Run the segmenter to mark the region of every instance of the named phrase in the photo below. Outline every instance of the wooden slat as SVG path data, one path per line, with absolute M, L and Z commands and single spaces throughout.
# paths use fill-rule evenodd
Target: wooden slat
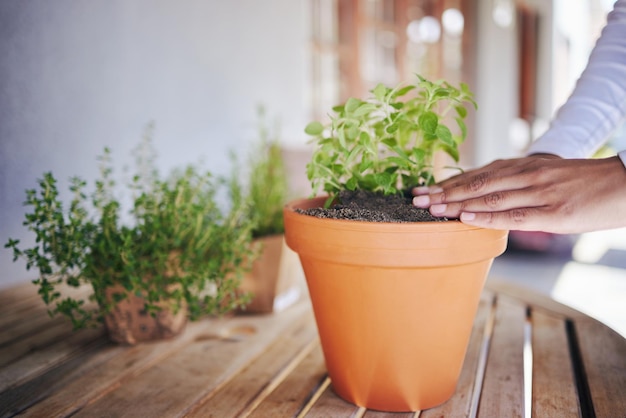
M 29 337 L 35 335 L 49 327 L 62 322 L 69 322 L 66 318 L 57 317 L 52 319 L 43 308 L 42 310 L 38 311 L 29 312 L 22 317 L 16 317 L 15 321 L 10 323 L 5 327 L 0 330 L 0 349 L 6 347 L 7 345 L 14 344 L 18 341 Z
M 106 368 L 111 357 L 116 356 L 122 348 L 113 344 L 103 343 L 103 345 L 92 345 L 90 349 L 72 356 L 68 361 L 57 365 L 44 374 L 29 380 L 18 386 L 0 393 L 0 416 L 11 416 L 28 410 L 24 415 L 45 417 L 54 416 L 67 416 L 72 411 L 71 406 L 80 401 L 86 388 L 82 386 L 72 385 L 77 380 L 85 381 L 81 378 L 92 371 L 98 372 Z M 38 403 L 47 398 L 46 405 L 43 411 Z M 65 393 L 71 393 L 71 396 L 58 396 Z
M 592 399 L 596 417 L 603 418 L 626 417 L 626 340 L 614 331 L 592 319 L 588 319 L 575 321 L 575 328 Z
M 48 309 L 44 302 L 39 297 L 35 298 L 33 297 L 15 307 L 5 306 L 0 307 L 0 339 L 2 334 L 15 328 L 27 328 L 32 327 L 31 323 L 35 320 L 37 321 L 50 320 L 50 316 L 48 314 Z
M 302 411 L 307 403 L 323 382 L 326 375 L 326 370 L 323 355 L 319 341 L 316 341 L 314 348 L 308 354 L 271 394 L 264 399 L 250 414 L 250 418 L 264 418 L 273 416 L 282 417 L 297 416 L 298 413 Z
M 36 286 L 30 282 L 27 282 L 8 287 L 0 290 L 0 312 L 4 313 L 15 309 L 19 305 L 26 303 L 30 303 L 31 300 L 40 298 L 38 297 Z
M 451 399 L 436 409 L 422 411 L 419 418 L 438 418 L 442 416 L 452 416 L 457 414 L 460 416 L 468 416 L 471 406 L 472 397 L 482 344 L 487 320 L 492 308 L 494 295 L 490 292 L 483 292 L 474 323 L 473 328 L 465 358 L 455 393 Z
M 389 412 L 384 412 L 368 410 L 363 414 L 363 418 L 415 418 L 416 412 L 399 412 L 395 413 Z
M 96 401 L 88 405 L 76 413 L 76 417 L 111 416 L 123 415 L 130 416 L 147 416 L 162 417 L 179 415 L 182 411 L 188 411 L 226 383 L 244 367 L 259 356 L 286 328 L 299 326 L 308 320 L 311 313 L 309 304 L 299 303 L 278 314 L 263 316 L 245 316 L 228 318 L 217 322 L 214 327 L 207 329 L 207 336 L 197 338 L 192 342 L 143 372 L 124 381 L 123 386 L 106 394 Z M 150 401 L 139 402 L 142 399 Z
M 0 392 L 21 384 L 40 375 L 61 364 L 67 361 L 80 353 L 90 349 L 94 345 L 102 345 L 106 340 L 104 329 L 88 329 L 77 332 L 61 335 L 46 346 L 39 346 L 27 355 L 21 357 L 13 363 L 7 364 L 0 368 Z
M 199 417 L 205 418 L 210 416 L 224 418 L 229 417 L 246 416 L 274 390 L 297 365 L 301 361 L 309 354 L 315 345 L 317 332 L 315 326 L 312 315 L 308 320 L 292 331 L 281 333 L 264 352 L 220 389 L 209 394 L 209 398 L 186 415 L 188 418 Z
M 45 376 L 45 380 L 54 379 L 57 375 L 59 380 L 53 388 L 54 392 L 46 396 L 45 400 L 34 405 L 23 415 L 33 417 L 62 416 L 68 416 L 76 412 L 89 403 L 120 386 L 126 381 L 157 364 L 196 339 L 206 335 L 209 320 L 204 320 L 188 324 L 183 334 L 175 339 L 142 344 L 131 347 L 121 346 L 110 344 L 87 358 L 73 372 L 63 374 L 63 370 L 53 370 L 50 377 Z
M 0 349 L 0 367 L 13 363 L 25 356 L 33 352 L 40 351 L 53 344 L 60 339 L 70 338 L 73 333 L 71 324 L 68 321 L 59 320 L 55 321 L 51 321 L 49 325 L 40 330 L 36 333 L 32 332 L 27 335 L 30 338 L 19 338 L 9 342 Z
M 486 289 L 495 293 L 513 298 L 520 301 L 532 308 L 538 307 L 544 310 L 549 310 L 551 314 L 574 319 L 584 319 L 589 317 L 581 312 L 557 302 L 549 297 L 545 295 L 526 287 L 520 286 L 508 281 L 492 277 L 490 277 L 485 286 Z
M 305 416 L 309 418 L 348 417 L 356 416 L 360 417 L 364 414 L 365 410 L 347 402 L 336 395 L 332 388 L 332 382 L 330 385 L 326 386 L 320 395 L 307 412 Z
M 27 287 L 19 285 L 20 293 L 24 295 L 24 300 L 18 304 L 0 305 L 0 346 L 4 346 L 13 342 L 21 338 L 25 338 L 32 334 L 37 335 L 44 329 L 62 322 L 69 324 L 72 322 L 66 317 L 59 314 L 52 318 L 48 313 L 49 309 L 37 293 L 37 288 L 30 283 Z M 83 286 L 77 289 L 66 286 L 60 286 L 59 289 L 65 296 L 71 296 L 77 299 L 82 299 L 86 300 L 92 291 L 90 286 Z M 92 302 L 87 301 L 83 309 L 91 309 L 96 305 Z M 0 352 L 0 359 L 7 359 L 6 354 Z
M 478 413 L 478 417 L 523 417 L 523 357 L 524 327 L 526 316 L 526 307 L 506 297 L 498 297 L 497 302 L 496 319 L 489 354 L 481 398 Z
M 555 418 L 578 417 L 578 400 L 572 367 L 567 336 L 563 319 L 549 314 L 539 309 L 534 309 L 531 314 L 532 324 L 533 375 L 533 402 L 532 409 L 534 417 L 551 417 Z

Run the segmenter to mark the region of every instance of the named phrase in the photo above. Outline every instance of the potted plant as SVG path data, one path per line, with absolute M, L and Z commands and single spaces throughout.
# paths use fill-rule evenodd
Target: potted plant
M 416 83 L 394 89 L 379 84 L 366 100 L 352 98 L 336 108 L 329 124 L 311 122 L 304 130 L 314 137 L 315 150 L 306 171 L 314 190 L 322 189 L 329 195 L 293 201 L 284 208 L 286 243 L 299 254 L 306 278 L 328 371 L 334 390 L 340 397 L 359 406 L 386 411 L 417 411 L 441 404 L 452 396 L 458 379 L 482 289 L 493 258 L 505 251 L 507 232 L 466 226 L 457 220 L 431 219 L 426 211 L 413 207 L 407 192 L 411 187 L 434 183 L 433 160 L 437 151 L 442 151 L 458 161 L 458 146 L 465 137 L 466 103 L 475 104 L 470 91 L 464 83 L 457 88 L 445 82 L 432 82 L 418 76 Z M 377 204 L 363 210 L 356 206 L 361 196 Z M 390 215 L 377 210 L 392 199 L 395 212 Z M 372 214 L 384 221 L 362 221 Z M 405 214 L 411 221 L 426 217 L 424 222 L 406 222 Z M 448 127 L 451 118 L 456 134 Z M 332 219 L 344 215 L 351 219 Z
M 247 174 L 244 182 L 236 181 L 232 186 L 232 194 L 246 200 L 250 218 L 253 224 L 252 233 L 254 242 L 259 248 L 259 256 L 254 260 L 251 271 L 245 275 L 240 286 L 241 291 L 248 293 L 252 299 L 240 310 L 250 313 L 268 313 L 282 309 L 297 299 L 300 293 L 296 284 L 298 262 L 296 254 L 287 247 L 284 241 L 284 224 L 282 210 L 288 199 L 288 188 L 287 175 L 281 147 L 276 133 L 278 129 L 270 130 L 266 123 L 264 107 L 258 106 L 259 124 L 259 139 L 249 153 L 246 170 L 241 170 L 235 160 L 235 172 Z M 233 174 L 233 179 L 238 181 L 240 176 Z
M 112 174 L 111 152 L 106 148 L 100 159 L 100 176 L 92 193 L 87 194 L 85 181 L 77 177 L 71 179 L 70 190 L 73 196 L 69 202 L 63 202 L 54 174 L 47 172 L 39 182 L 39 189 L 28 190 L 25 205 L 32 209 L 25 216 L 24 225 L 37 236 L 33 247 L 23 248 L 18 240 L 10 239 L 5 247 L 13 249 L 14 259 L 25 259 L 27 269 L 37 269 L 39 277 L 34 281 L 43 300 L 50 308 L 50 315 L 61 314 L 70 318 L 75 329 L 105 323 L 112 340 L 126 344 L 174 336 L 182 330 L 188 317 L 195 319 L 203 314 L 218 314 L 234 309 L 246 300 L 243 296 L 236 296 L 236 288 L 252 257 L 250 221 L 246 217 L 247 209 L 237 202 L 227 211 L 220 208 L 217 195 L 228 188 L 226 183 L 192 164 L 161 179 L 152 163 L 149 135 L 137 154 L 137 172 L 127 184 L 125 190 L 131 194 L 129 214 L 122 213 L 123 199 Z M 69 290 L 84 286 L 89 290 L 78 294 Z

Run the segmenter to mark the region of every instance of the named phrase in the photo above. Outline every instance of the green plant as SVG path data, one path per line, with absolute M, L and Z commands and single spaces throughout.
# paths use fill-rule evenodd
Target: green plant
M 253 222 L 253 237 L 256 238 L 284 233 L 283 207 L 288 198 L 288 187 L 286 170 L 279 141 L 277 137 L 277 128 L 270 130 L 267 125 L 265 117 L 265 109 L 260 105 L 258 109 L 259 123 L 258 132 L 259 136 L 258 141 L 252 149 L 247 159 L 247 182 L 243 185 L 235 184 L 233 189 L 238 190 L 240 195 L 244 188 L 250 210 L 249 215 Z M 241 171 L 238 165 L 235 160 L 235 170 Z M 233 173 L 233 179 L 238 177 Z
M 32 209 L 25 216 L 24 225 L 36 235 L 35 246 L 21 249 L 19 240 L 9 239 L 5 246 L 13 250 L 14 260 L 25 259 L 27 269 L 36 268 L 40 276 L 34 281 L 44 302 L 51 306 L 50 315 L 61 314 L 71 319 L 75 329 L 95 325 L 121 300 L 131 293 L 144 298 L 146 310 L 154 315 L 165 300 L 177 311 L 185 305 L 192 320 L 203 314 L 221 313 L 235 308 L 247 300 L 236 293 L 240 279 L 250 266 L 254 251 L 250 243 L 252 223 L 247 218 L 248 209 L 243 202 L 232 202 L 227 211 L 219 206 L 217 197 L 222 190 L 227 190 L 227 182 L 193 165 L 173 171 L 162 180 L 154 166 L 147 134 L 137 157 L 137 173 L 126 185 L 132 196 L 131 208 L 127 216 L 121 216 L 122 200 L 116 197 L 117 185 L 112 175 L 111 153 L 107 148 L 99 159 L 101 174 L 91 195 L 86 193 L 86 182 L 78 177 L 71 178 L 70 187 L 73 196 L 66 210 L 58 190 L 56 178 L 48 171 L 39 182 L 39 189 L 28 190 L 25 205 Z M 94 291 L 86 298 L 64 296 L 64 289 L 81 287 L 90 284 Z M 120 284 L 126 293 L 115 293 L 113 302 L 106 297 L 105 290 Z
M 476 107 L 472 94 L 466 84 L 461 83 L 459 89 L 444 81 L 432 82 L 418 75 L 416 84 L 391 88 L 379 84 L 370 92 L 374 95 L 365 100 L 350 98 L 344 104 L 334 107 L 330 123 L 326 126 L 317 121 L 309 123 L 305 129 L 306 133 L 314 137 L 315 147 L 311 162 L 307 166 L 307 174 L 315 193 L 321 189 L 330 195 L 327 206 L 341 190 L 365 190 L 387 194 L 394 194 L 416 185 L 430 185 L 434 183 L 433 160 L 436 151 L 442 150 L 458 162 L 459 158 L 458 145 L 465 139 L 467 131 L 464 120 L 468 114 L 464 103 L 470 103 Z M 455 114 L 454 120 L 459 132 L 453 135 L 446 119 L 452 109 Z

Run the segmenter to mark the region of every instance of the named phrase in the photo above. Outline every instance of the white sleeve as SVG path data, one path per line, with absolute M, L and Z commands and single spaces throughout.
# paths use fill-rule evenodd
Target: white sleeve
M 626 115 L 626 0 L 617 0 L 607 19 L 607 23 L 592 51 L 587 66 L 581 75 L 572 94 L 563 106 L 559 109 L 548 130 L 530 146 L 528 153 L 546 153 L 555 154 L 565 158 L 585 158 L 591 156 L 604 142 Z M 624 159 L 626 155 L 622 153 L 620 157 Z

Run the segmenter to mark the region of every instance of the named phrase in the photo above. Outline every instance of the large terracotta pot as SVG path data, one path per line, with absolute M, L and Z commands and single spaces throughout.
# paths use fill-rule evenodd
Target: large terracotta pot
M 416 411 L 436 406 L 448 400 L 454 392 L 463 362 L 481 292 L 494 257 L 500 255 L 506 248 L 507 232 L 469 227 L 457 221 L 412 223 L 379 223 L 322 219 L 294 212 L 295 208 L 321 207 L 325 198 L 295 200 L 284 207 L 286 244 L 299 254 L 307 282 L 326 363 L 333 388 L 340 397 L 359 406 L 385 411 Z

